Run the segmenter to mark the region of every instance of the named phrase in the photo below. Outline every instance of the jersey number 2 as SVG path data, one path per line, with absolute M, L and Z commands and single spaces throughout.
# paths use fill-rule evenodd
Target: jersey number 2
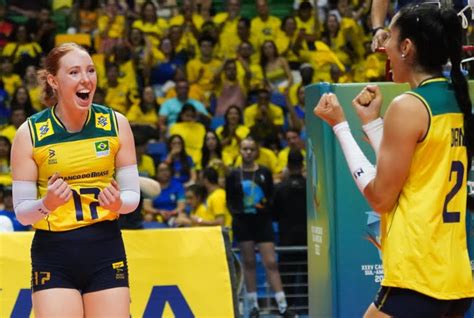
M 450 200 L 452 200 L 459 190 L 461 189 L 464 177 L 464 167 L 462 161 L 453 161 L 451 167 L 449 178 L 449 181 L 451 181 L 452 175 L 454 173 L 456 173 L 456 182 L 453 187 L 450 191 L 446 196 L 444 203 L 443 210 L 443 223 L 455 223 L 460 221 L 460 211 L 452 212 L 447 211 L 447 207 Z
M 94 195 L 94 199 L 97 200 L 100 192 L 100 188 L 80 188 L 79 193 L 75 190 L 72 190 L 75 209 L 76 211 L 76 217 L 77 221 L 81 221 L 84 219 L 81 198 L 80 194 L 81 195 L 93 194 Z M 98 219 L 97 206 L 99 206 L 99 202 L 98 201 L 94 201 L 89 204 L 90 213 L 92 219 Z

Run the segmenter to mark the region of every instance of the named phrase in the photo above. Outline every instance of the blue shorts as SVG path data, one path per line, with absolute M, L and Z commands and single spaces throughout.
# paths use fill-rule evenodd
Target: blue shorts
M 53 288 L 69 288 L 78 290 L 83 294 L 118 287 L 128 287 L 128 269 L 124 246 L 119 227 L 117 221 L 105 221 L 77 229 L 61 232 L 55 232 L 40 230 L 36 230 L 31 249 L 32 265 L 32 278 L 31 283 L 33 292 Z
M 399 288 L 382 286 L 379 290 L 375 299 L 374 304 L 380 311 L 388 315 L 398 318 L 419 318 L 424 317 L 437 318 L 453 316 L 463 316 L 471 306 L 472 298 L 467 298 L 451 300 L 440 300 L 417 292 L 412 290 Z

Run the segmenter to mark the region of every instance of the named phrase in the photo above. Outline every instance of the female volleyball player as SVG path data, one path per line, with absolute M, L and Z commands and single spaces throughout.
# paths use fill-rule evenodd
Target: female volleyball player
M 454 11 L 430 5 L 404 7 L 393 19 L 385 46 L 392 65 L 394 82 L 409 83 L 411 90 L 397 97 L 391 102 L 383 120 L 379 117 L 382 97 L 377 86 L 368 86 L 354 99 L 353 104 L 377 156 L 376 168 L 368 161 L 353 138 L 341 107 L 334 94 L 324 94 L 315 109 L 314 113 L 331 125 L 340 143 L 357 185 L 370 204 L 382 217 L 382 244 L 384 275 L 381 288 L 375 299 L 366 312 L 365 317 L 462 317 L 469 307 L 474 293 L 472 276 L 466 243 L 465 215 L 466 211 L 466 182 L 473 143 L 473 120 L 467 83 L 461 72 L 462 36 L 461 24 Z M 442 67 L 449 59 L 452 64 L 451 81 L 442 77 Z
M 12 166 L 14 207 L 18 220 L 24 224 L 32 224 L 36 231 L 31 248 L 33 305 L 35 317 L 129 317 L 129 294 L 127 261 L 117 219 L 119 215 L 133 211 L 140 201 L 139 183 L 132 132 L 126 118 L 107 107 L 92 104 L 97 81 L 95 68 L 88 52 L 80 46 L 69 43 L 54 48 L 46 57 L 45 68 L 39 74 L 44 86 L 44 102 L 51 107 L 32 116 L 19 128 L 12 147 Z

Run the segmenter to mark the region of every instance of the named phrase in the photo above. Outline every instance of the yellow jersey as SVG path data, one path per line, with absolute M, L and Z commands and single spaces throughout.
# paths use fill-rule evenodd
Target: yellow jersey
M 232 217 L 230 213 L 227 208 L 226 201 L 226 193 L 224 189 L 218 188 L 209 194 L 205 204 L 207 209 L 208 215 L 213 217 L 209 220 L 215 220 L 219 216 L 224 216 L 224 227 L 231 227 L 232 223 Z
M 73 191 L 73 196 L 67 203 L 53 211 L 46 217 L 33 225 L 33 228 L 52 231 L 64 231 L 78 228 L 106 220 L 114 220 L 118 218 L 118 214 L 105 209 L 100 206 L 98 200 L 99 193 L 110 184 L 115 174 L 115 156 L 119 148 L 119 140 L 117 122 L 114 111 L 107 107 L 94 104 L 90 108 L 87 120 L 82 130 L 77 133 L 69 133 L 55 114 L 55 107 L 46 109 L 28 118 L 28 123 L 33 145 L 33 158 L 38 168 L 38 194 L 40 198 L 46 194 L 49 178 L 56 172 L 69 184 Z
M 424 139 L 417 144 L 410 168 L 409 175 L 400 193 L 398 201 L 392 211 L 382 214 L 381 232 L 382 236 L 382 249 L 384 272 L 383 286 L 396 287 L 410 289 L 438 299 L 456 299 L 474 296 L 474 289 L 466 237 L 467 159 L 467 152 L 464 139 L 463 115 L 456 100 L 453 89 L 446 79 L 439 78 L 428 81 L 408 93 L 417 97 L 425 104 L 430 116 L 430 126 Z

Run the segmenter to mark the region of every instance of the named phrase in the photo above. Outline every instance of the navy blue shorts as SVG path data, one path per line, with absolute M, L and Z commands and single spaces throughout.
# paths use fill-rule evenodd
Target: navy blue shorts
M 69 288 L 78 290 L 83 294 L 118 287 L 128 287 L 128 269 L 124 246 L 120 230 L 117 221 L 104 221 L 92 225 L 64 232 L 55 232 L 40 230 L 36 230 L 31 248 L 32 266 L 32 278 L 31 283 L 33 292 L 53 288 Z
M 417 292 L 412 290 L 399 288 L 382 286 L 378 292 L 374 302 L 374 304 L 381 312 L 397 318 L 419 318 L 424 317 L 437 318 L 453 316 L 462 316 L 471 307 L 472 298 L 467 298 L 452 300 L 440 300 Z
M 237 214 L 233 215 L 232 227 L 234 238 L 237 242 L 252 241 L 257 243 L 268 242 L 274 242 L 275 239 L 272 222 L 272 216 L 269 214 L 260 214 Z

